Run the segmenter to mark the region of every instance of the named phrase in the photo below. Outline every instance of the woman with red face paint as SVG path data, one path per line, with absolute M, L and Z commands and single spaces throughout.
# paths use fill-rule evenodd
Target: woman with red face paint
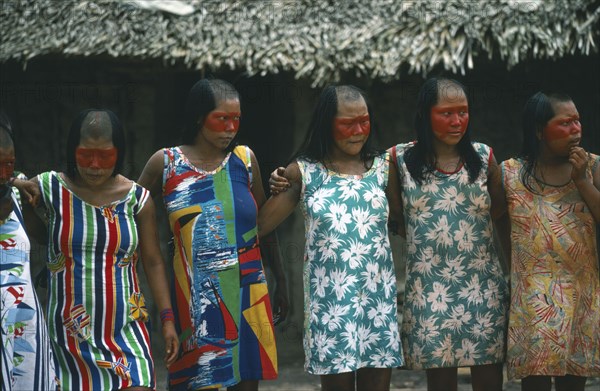
M 523 118 L 523 146 L 520 157 L 502 162 L 502 174 L 510 218 L 511 270 L 511 298 L 508 335 L 507 365 L 509 378 L 521 379 L 522 391 L 550 391 L 553 376 L 557 391 L 573 391 L 584 390 L 587 377 L 600 377 L 600 287 L 597 252 L 596 231 L 600 218 L 600 157 L 587 152 L 579 146 L 582 134 L 578 111 L 570 97 L 563 95 L 548 95 L 538 92 L 526 102 Z
M 300 151 L 283 172 L 290 185 L 288 190 L 270 198 L 259 212 L 259 235 L 267 234 L 283 221 L 300 204 L 304 212 L 306 236 L 304 280 L 304 336 L 305 368 L 307 372 L 320 376 L 322 390 L 389 390 L 391 369 L 403 364 L 397 318 L 395 270 L 388 235 L 388 214 L 396 215 L 400 208 L 397 173 L 387 153 L 377 153 L 371 148 L 372 114 L 361 91 L 352 86 L 328 86 L 322 93 L 317 103 L 305 142 Z
M 234 140 L 240 124 L 240 102 L 238 93 L 230 83 L 217 79 L 200 81 L 191 88 L 186 105 L 183 145 L 159 150 L 148 161 L 139 180 L 154 195 L 161 195 L 166 208 L 174 241 L 173 267 L 175 280 L 173 298 L 177 331 L 181 337 L 181 352 L 169 370 L 169 390 L 194 390 L 225 387 L 231 390 L 258 390 L 259 380 L 275 379 L 278 373 L 277 358 L 271 303 L 261 259 L 268 249 L 277 284 L 274 296 L 276 308 L 281 320 L 285 319 L 287 311 L 286 281 L 274 243 L 266 239 L 259 244 L 257 233 L 257 210 L 266 202 L 259 167 L 253 152 L 247 146 L 237 146 Z
M 457 367 L 470 367 L 473 390 L 489 391 L 502 389 L 508 289 L 498 255 L 493 242 L 493 218 L 500 217 L 505 209 L 498 166 L 490 146 L 470 141 L 469 106 L 465 88 L 455 80 L 432 78 L 426 81 L 418 94 L 415 123 L 418 141 L 395 146 L 393 150 L 402 179 L 401 187 L 407 246 L 405 297 L 402 332 L 402 339 L 408 369 L 426 369 L 428 390 L 457 390 Z
M 15 155 L 10 123 L 4 114 L 0 111 L 0 303 L 1 351 L 0 355 L 1 371 L 1 391 L 22 390 L 56 390 L 54 363 L 46 323 L 31 279 L 30 260 L 30 242 L 26 233 L 19 194 L 9 185 L 17 178 L 26 179 L 24 175 L 14 171 Z
M 139 285 L 136 269 L 139 249 L 145 271 L 156 305 L 161 312 L 162 330 L 166 345 L 166 365 L 172 364 L 178 351 L 177 336 L 174 326 L 169 296 L 164 294 L 169 288 L 158 243 L 154 207 L 148 191 L 120 174 L 125 153 L 124 132 L 118 119 L 112 112 L 101 110 L 85 110 L 73 122 L 67 141 L 67 172 L 44 172 L 32 180 L 39 185 L 39 193 L 48 215 L 48 315 L 49 331 L 53 344 L 61 390 L 121 389 L 134 390 L 155 389 L 154 363 L 151 355 L 147 308 Z M 24 187 L 25 183 L 15 182 L 15 186 Z M 31 216 L 38 216 L 31 209 Z

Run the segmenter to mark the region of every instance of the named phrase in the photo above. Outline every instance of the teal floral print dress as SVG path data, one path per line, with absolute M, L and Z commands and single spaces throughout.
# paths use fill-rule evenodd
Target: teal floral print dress
M 490 210 L 491 202 L 487 187 L 489 161 L 493 157 L 491 148 L 482 143 L 472 143 L 484 164 L 475 183 L 470 183 L 466 167 L 461 166 L 453 173 L 438 171 L 426 177 L 422 184 L 417 184 L 408 171 L 404 158 L 404 152 L 414 144 L 400 144 L 395 147 L 395 155 L 401 178 L 402 196 L 407 239 L 407 252 L 405 301 L 402 324 L 402 342 L 408 369 L 426 369 L 470 366 L 503 363 L 505 355 L 505 336 L 507 324 L 508 289 L 493 241 L 493 231 Z
M 364 175 L 344 175 L 329 170 L 320 163 L 297 160 L 302 176 L 301 204 L 305 218 L 306 239 L 304 273 L 304 332 L 305 368 L 309 373 L 318 375 L 335 374 L 353 371 L 366 367 L 377 368 L 397 367 L 403 364 L 399 335 L 397 315 L 395 270 L 388 235 L 387 221 L 389 212 L 385 191 L 388 175 L 389 163 L 387 154 L 375 158 L 370 169 Z

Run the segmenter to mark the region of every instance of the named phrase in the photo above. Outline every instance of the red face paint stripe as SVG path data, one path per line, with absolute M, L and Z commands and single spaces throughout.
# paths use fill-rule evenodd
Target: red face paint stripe
M 239 128 L 240 117 L 241 113 L 239 112 L 217 112 L 213 111 L 208 114 L 205 119 L 204 126 L 208 129 L 212 131 L 219 132 L 237 132 Z
M 368 136 L 370 133 L 370 119 L 369 115 L 364 115 L 351 118 L 334 118 L 333 133 L 335 139 L 340 140 L 347 139 L 355 135 L 363 135 Z
M 76 161 L 79 166 L 87 168 L 90 167 L 95 167 L 105 169 L 114 167 L 116 163 L 118 155 L 116 148 L 105 149 L 101 149 L 77 147 L 76 150 Z
M 13 159 L 9 159 L 1 161 L 0 162 L 0 178 L 1 178 L 6 180 L 13 176 L 14 172 L 14 166 L 15 160 Z
M 544 133 L 549 140 L 558 140 L 566 138 L 570 136 L 575 133 L 581 133 L 582 128 L 578 117 L 568 117 L 566 118 L 558 118 L 550 120 L 544 129 Z

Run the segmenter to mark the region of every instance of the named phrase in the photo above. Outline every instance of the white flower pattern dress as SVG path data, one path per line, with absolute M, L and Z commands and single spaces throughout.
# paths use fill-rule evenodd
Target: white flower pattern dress
M 405 299 L 402 326 L 402 342 L 408 369 L 425 369 L 468 366 L 503 363 L 505 355 L 505 336 L 507 324 L 508 292 L 507 285 L 493 241 L 493 233 L 490 212 L 490 198 L 487 188 L 487 174 L 492 151 L 486 144 L 472 143 L 482 160 L 483 166 L 479 176 L 474 183 L 469 183 L 468 173 L 464 165 L 453 173 L 437 171 L 419 186 L 408 172 L 403 153 L 414 143 L 396 145 L 396 159 L 402 182 L 402 194 L 407 240 L 407 253 Z
M 388 154 L 375 158 L 372 167 L 364 175 L 343 175 L 328 170 L 321 164 L 298 159 L 298 163 L 302 176 L 301 203 L 305 218 L 306 239 L 304 273 L 304 332 L 305 368 L 307 372 L 317 375 L 336 374 L 354 371 L 364 367 L 379 368 L 397 367 L 403 364 L 397 317 L 396 288 L 395 271 L 387 228 L 388 204 L 385 192 L 389 167 Z
M 32 282 L 30 267 L 30 256 L 31 246 L 25 230 L 18 191 L 11 189 L 11 195 L 14 209 L 5 221 L 0 222 L 0 318 L 2 346 L 0 350 L 1 375 L 0 390 L 7 391 L 36 390 L 36 391 L 55 390 L 57 385 L 53 356 L 45 319 Z M 21 174 L 18 178 L 26 180 L 25 176 Z

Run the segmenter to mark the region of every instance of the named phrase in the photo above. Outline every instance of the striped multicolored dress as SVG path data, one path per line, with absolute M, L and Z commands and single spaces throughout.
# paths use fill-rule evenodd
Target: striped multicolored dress
M 12 191 L 13 211 L 6 220 L 0 223 L 0 291 L 1 347 L 0 360 L 2 377 L 0 383 L 2 391 L 37 390 L 54 390 L 56 387 L 54 365 L 46 323 L 32 282 L 30 268 L 30 243 L 25 231 L 18 199 L 18 192 Z
M 210 172 L 201 170 L 193 165 L 177 147 L 164 150 L 163 196 L 175 242 L 175 250 L 173 262 L 175 280 L 172 297 L 181 347 L 177 361 L 169 367 L 169 385 L 171 390 L 196 390 L 208 387 L 228 387 L 245 380 L 274 379 L 277 375 L 277 358 L 270 302 L 257 239 L 257 207 L 251 191 L 252 184 L 250 151 L 247 147 L 239 146 L 225 158 L 218 168 Z
M 48 258 L 49 265 L 48 316 L 49 330 L 57 362 L 57 373 L 63 390 L 113 390 L 137 386 L 154 387 L 155 381 L 149 334 L 146 323 L 148 316 L 136 273 L 138 238 L 135 216 L 143 207 L 149 196 L 148 191 L 134 183 L 126 196 L 122 199 L 101 207 L 88 204 L 68 189 L 60 174 L 52 171 L 38 175 L 43 201 L 47 209 L 49 237 Z

